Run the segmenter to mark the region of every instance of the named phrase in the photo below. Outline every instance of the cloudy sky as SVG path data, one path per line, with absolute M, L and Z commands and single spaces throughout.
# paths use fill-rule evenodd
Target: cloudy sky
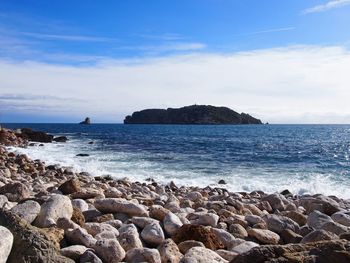
M 208 104 L 229 107 L 237 111 L 250 113 L 270 123 L 350 123 L 350 0 L 243 0 L 208 0 L 90 1 L 2 0 L 0 6 L 0 122 L 76 122 L 89 115 L 96 122 L 122 122 L 124 116 L 140 109 L 176 107 L 193 104 Z

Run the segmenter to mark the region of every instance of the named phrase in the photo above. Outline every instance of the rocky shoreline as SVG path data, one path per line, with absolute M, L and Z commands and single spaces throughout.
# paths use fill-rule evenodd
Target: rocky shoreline
M 70 168 L 57 165 L 47 165 L 39 160 L 32 160 L 26 155 L 18 155 L 7 150 L 5 146 L 27 146 L 29 142 L 27 137 L 21 133 L 1 128 L 0 133 L 0 236 L 0 262 L 103 262 L 107 263 L 122 262 L 180 262 L 184 263 L 205 262 L 257 263 L 270 262 L 302 262 L 341 263 L 350 262 L 350 200 L 345 200 L 332 196 L 314 195 L 296 196 L 286 190 L 281 193 L 268 194 L 260 191 L 233 193 L 221 188 L 178 187 L 173 183 L 162 185 L 155 182 L 144 183 L 132 182 L 127 179 L 116 180 L 109 177 L 94 177 L 86 173 L 76 173 Z

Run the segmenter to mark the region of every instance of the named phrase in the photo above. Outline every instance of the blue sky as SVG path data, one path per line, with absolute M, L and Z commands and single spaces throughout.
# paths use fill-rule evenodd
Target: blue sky
M 350 68 L 349 59 L 350 31 L 350 0 L 265 0 L 188 0 L 166 1 L 162 0 L 134 1 L 10 1 L 2 0 L 0 4 L 0 76 L 3 81 L 0 85 L 0 122 L 7 122 L 57 122 L 75 122 L 89 114 L 99 122 L 120 122 L 127 113 L 146 107 L 173 107 L 196 103 L 224 105 L 239 111 L 246 111 L 273 123 L 314 123 L 325 122 L 350 123 L 350 109 L 341 100 L 347 93 L 348 78 L 345 68 Z M 324 74 L 333 70 L 335 74 Z

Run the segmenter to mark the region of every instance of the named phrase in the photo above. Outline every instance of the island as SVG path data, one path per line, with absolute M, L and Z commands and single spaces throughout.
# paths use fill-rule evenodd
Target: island
M 231 124 L 262 124 L 262 120 L 252 117 L 251 115 L 244 113 L 239 113 L 227 107 L 219 107 L 208 105 L 193 105 L 180 108 L 156 109 L 147 109 L 135 112 L 131 115 L 126 116 L 124 120 L 124 124 L 197 124 L 208 125 Z
M 80 124 L 88 125 L 91 124 L 91 121 L 89 117 L 86 117 L 85 120 L 79 123 Z

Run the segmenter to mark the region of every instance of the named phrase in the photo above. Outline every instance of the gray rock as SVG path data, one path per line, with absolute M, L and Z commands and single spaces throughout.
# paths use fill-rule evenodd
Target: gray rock
M 141 235 L 142 239 L 147 243 L 153 246 L 157 246 L 163 242 L 165 237 L 164 234 L 164 233 L 159 223 L 155 222 L 150 224 L 149 224 L 142 230 Z
M 196 213 L 193 215 L 196 215 L 196 219 L 192 220 L 190 220 L 192 225 L 193 224 L 208 226 L 216 227 L 219 219 L 219 216 L 213 213 L 209 213 L 197 214 Z
M 149 224 L 154 223 L 159 223 L 159 221 L 155 219 L 148 217 L 133 217 L 131 220 L 132 223 L 138 227 L 142 229 Z
M 127 214 L 131 216 L 148 216 L 148 213 L 144 206 L 137 204 L 131 202 L 124 199 L 118 198 L 107 198 L 103 199 L 99 199 L 95 200 L 94 205 L 98 210 L 104 213 L 123 213 Z
M 323 224 L 321 228 L 321 229 L 334 233 L 334 234 L 339 235 L 343 233 L 348 232 L 350 231 L 350 228 L 336 222 L 328 222 L 324 224 Z
M 179 229 L 183 224 L 179 217 L 174 214 L 175 213 L 169 212 L 164 218 L 163 222 L 164 228 L 167 234 L 171 236 L 175 234 L 177 229 Z
M 42 203 L 41 209 L 34 223 L 36 226 L 41 227 L 49 227 L 55 225 L 56 225 L 58 217 L 59 218 L 65 218 L 70 219 L 72 216 L 73 212 L 73 208 L 70 200 L 69 197 L 62 195 L 53 195 L 53 196 L 49 198 L 50 199 L 43 204 Z
M 205 247 L 205 246 L 202 242 L 193 240 L 187 240 L 185 241 L 184 241 L 178 244 L 178 247 L 180 251 L 182 254 L 186 254 L 187 251 L 193 247 Z
M 231 251 L 236 253 L 238 254 L 242 254 L 247 252 L 251 249 L 260 245 L 254 242 L 248 241 L 245 242 L 244 242 L 232 248 Z
M 342 212 L 338 212 L 333 214 L 331 217 L 334 221 L 348 227 L 350 227 L 350 213 L 348 210 L 347 212 L 343 211 Z
M 157 249 L 143 248 L 133 248 L 135 249 L 128 250 L 126 254 L 125 261 L 129 263 L 137 263 L 141 262 L 156 263 L 161 263 L 161 258 L 158 250 Z
M 103 263 L 101 259 L 94 253 L 90 250 L 88 250 L 82 255 L 81 256 L 79 260 L 79 263 Z
M 73 246 L 66 247 L 61 249 L 60 251 L 62 255 L 72 259 L 74 260 L 78 260 L 82 254 L 84 254 L 88 248 L 84 246 L 80 245 L 71 245 Z
M 21 218 L 25 220 L 29 223 L 31 224 L 36 218 L 38 215 L 41 209 L 41 207 L 39 203 L 31 200 L 29 200 L 25 202 L 17 205 L 11 209 L 11 212 L 15 213 L 17 215 Z
M 93 248 L 95 249 L 97 255 L 102 259 L 104 263 L 116 263 L 122 261 L 126 255 L 124 250 L 117 240 L 113 240 L 109 239 L 107 240 L 98 240 Z
M 83 212 L 89 210 L 89 207 L 85 200 L 81 199 L 74 199 L 70 202 L 72 202 L 72 206 L 77 208 L 81 210 Z
M 124 249 L 126 251 L 136 248 L 142 248 L 143 246 L 139 236 L 139 234 L 135 225 L 131 224 L 130 224 L 122 226 L 118 229 L 119 233 L 118 240 L 120 244 Z
M 180 262 L 185 263 L 193 263 L 191 262 L 200 263 L 209 263 L 207 262 L 216 263 L 225 263 L 229 262 L 220 256 L 215 252 L 209 249 L 201 247 L 194 247 L 187 251 L 187 252 Z
M 0 244 L 0 262 L 3 263 L 7 262 L 8 257 L 10 254 L 12 247 L 14 238 L 11 232 L 6 228 L 2 226 L 0 226 L 0 237 L 1 235 Z
M 268 229 L 276 233 L 280 233 L 285 229 L 290 229 L 295 232 L 299 232 L 298 231 L 300 227 L 299 226 L 296 222 L 291 219 L 287 217 L 273 214 L 268 214 L 263 217 L 267 225 Z
M 333 222 L 332 218 L 325 214 L 319 211 L 315 210 L 309 214 L 307 220 L 307 224 L 315 229 L 321 229 L 323 224 L 327 223 L 328 222 Z
M 69 243 L 77 245 L 83 245 L 89 248 L 95 247 L 94 246 L 97 240 L 84 229 L 80 227 L 77 228 L 73 229 L 69 229 L 66 231 L 65 232 L 65 236 L 67 240 Z
M 219 241 L 223 243 L 225 247 L 228 247 L 235 238 L 234 236 L 225 230 L 224 229 L 212 228 L 211 231 L 215 234 Z

